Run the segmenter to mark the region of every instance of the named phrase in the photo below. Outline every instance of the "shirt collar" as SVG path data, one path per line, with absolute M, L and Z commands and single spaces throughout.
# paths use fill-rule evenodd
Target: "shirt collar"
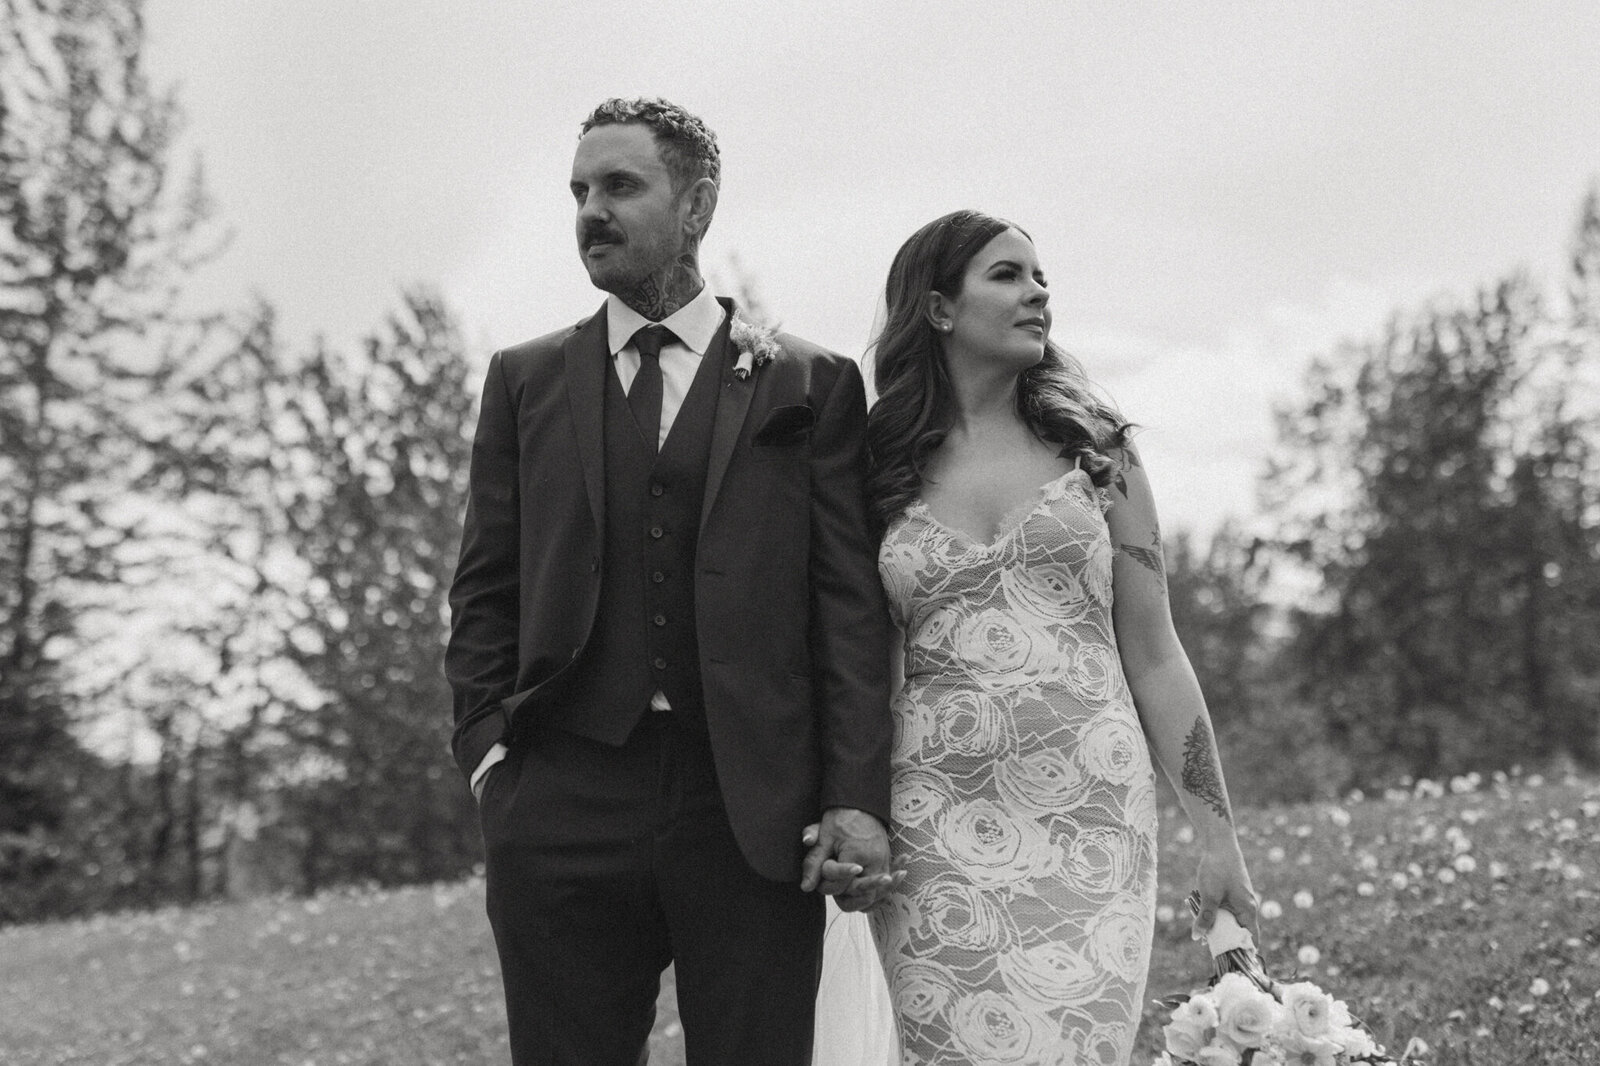
M 704 356 L 725 316 L 724 308 L 715 298 L 709 285 L 703 285 L 697 296 L 660 323 L 671 329 L 683 344 L 699 356 Z M 636 330 L 652 323 L 611 293 L 606 300 L 609 351 L 614 357 L 629 343 Z

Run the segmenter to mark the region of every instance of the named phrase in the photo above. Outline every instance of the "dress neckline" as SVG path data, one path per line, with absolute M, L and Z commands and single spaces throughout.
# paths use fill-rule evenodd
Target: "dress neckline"
M 991 552 L 999 548 L 1019 532 L 1038 511 L 1056 498 L 1057 490 L 1079 474 L 1086 478 L 1089 474 L 1080 467 L 1075 467 L 1040 486 L 1027 498 L 1008 510 L 1002 517 L 993 540 L 985 542 L 964 530 L 948 525 L 936 517 L 920 494 L 913 501 L 907 511 L 918 512 L 928 523 L 951 539 L 960 541 L 985 552 Z

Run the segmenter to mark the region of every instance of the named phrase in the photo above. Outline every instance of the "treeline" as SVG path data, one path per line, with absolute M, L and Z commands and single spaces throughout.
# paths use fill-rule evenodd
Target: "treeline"
M 1308 798 L 1342 788 L 1555 761 L 1594 766 L 1600 725 L 1600 196 L 1592 191 L 1582 205 L 1565 275 L 1555 288 L 1516 273 L 1464 299 L 1397 314 L 1374 338 L 1344 344 L 1308 369 L 1302 400 L 1279 411 L 1275 456 L 1261 483 L 1262 536 L 1227 528 L 1203 551 L 1183 540 L 1171 552 L 1176 618 L 1215 708 L 1238 792 L 1259 799 Z
M 473 384 L 455 318 L 434 293 L 414 288 L 355 351 L 280 337 L 270 303 L 210 316 L 183 312 L 184 282 L 223 245 L 201 180 L 173 177 L 177 102 L 148 83 L 138 0 L 0 0 L 0 731 L 0 922 L 363 880 L 386 884 L 459 876 L 479 859 L 473 805 L 446 752 L 449 698 L 440 669 L 473 419 Z M 1560 288 L 1513 276 L 1468 300 L 1398 315 L 1370 340 L 1345 345 L 1310 368 L 1301 401 L 1281 411 L 1275 465 L 1263 477 L 1261 515 L 1202 544 L 1180 535 L 1167 548 L 1174 615 L 1214 709 L 1235 797 L 1244 802 L 1315 797 L 1401 778 L 1560 760 L 1594 762 L 1600 702 L 1600 200 L 1589 196 Z
M 338 881 L 400 882 L 458 876 L 478 859 L 473 806 L 446 755 L 449 698 L 440 663 L 470 443 L 472 388 L 456 322 L 435 294 L 413 290 L 356 352 L 285 343 L 267 303 L 233 314 L 198 316 L 181 312 L 184 280 L 221 245 L 201 181 L 175 181 L 171 165 L 179 109 L 151 86 L 141 63 L 144 35 L 140 3 L 4 0 L 0 49 L 0 613 L 0 921 L 271 889 L 309 890 Z

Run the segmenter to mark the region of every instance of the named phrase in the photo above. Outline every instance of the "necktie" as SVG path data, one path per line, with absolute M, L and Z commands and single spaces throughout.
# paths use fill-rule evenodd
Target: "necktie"
M 640 355 L 640 365 L 628 393 L 628 402 L 637 426 L 652 454 L 658 450 L 660 431 L 663 383 L 660 361 L 660 353 L 663 345 L 678 340 L 672 330 L 660 325 L 649 325 L 638 330 L 631 339 Z

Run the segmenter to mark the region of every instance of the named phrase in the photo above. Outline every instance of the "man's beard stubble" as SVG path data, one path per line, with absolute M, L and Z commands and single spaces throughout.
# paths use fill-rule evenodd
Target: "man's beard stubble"
M 695 297 L 704 283 L 699 271 L 696 250 L 686 249 L 655 270 L 636 276 L 611 277 L 599 276 L 590 268 L 591 281 L 598 287 L 615 295 L 630 307 L 652 322 L 662 321 Z M 587 253 L 594 243 L 607 242 L 618 248 L 626 246 L 625 236 L 599 219 L 586 223 L 580 235 L 579 246 L 588 266 Z

